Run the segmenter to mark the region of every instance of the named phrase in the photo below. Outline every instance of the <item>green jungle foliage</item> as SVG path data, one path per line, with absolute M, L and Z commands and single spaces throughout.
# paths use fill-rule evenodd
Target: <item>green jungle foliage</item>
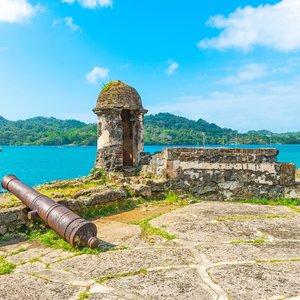
M 200 119 L 196 121 L 168 113 L 161 113 L 154 115 L 145 116 L 145 144 L 152 145 L 160 144 L 169 145 L 189 145 L 233 144 L 237 142 L 240 144 L 269 144 L 271 135 L 272 144 L 300 144 L 300 132 L 296 132 L 276 134 L 266 130 L 256 131 L 250 131 L 247 133 L 239 134 L 234 130 L 220 127 L 213 123 L 209 123 L 204 120 Z M 97 131 L 96 124 L 88 124 L 75 120 L 59 120 L 55 118 L 51 118 L 37 117 L 25 120 L 14 121 L 10 121 L 0 116 L 0 145 L 96 145 L 96 139 Z

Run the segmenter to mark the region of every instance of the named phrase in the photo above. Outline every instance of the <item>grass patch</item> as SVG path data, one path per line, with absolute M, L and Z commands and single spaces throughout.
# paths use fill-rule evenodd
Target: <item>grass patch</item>
M 0 197 L 6 199 L 9 201 L 0 204 L 0 209 L 8 208 L 17 207 L 22 205 L 22 202 L 13 195 L 11 194 L 6 193 Z
M 5 258 L 18 254 L 18 253 L 26 251 L 26 249 L 24 248 L 19 248 L 18 250 L 5 255 L 1 255 L 0 258 L 0 275 L 8 274 L 12 272 L 15 269 L 16 265 L 14 263 L 8 262 Z
M 44 186 L 37 188 L 38 192 L 51 198 L 56 198 L 58 194 L 59 195 L 63 198 L 68 198 L 73 196 L 77 193 L 85 189 L 99 187 L 99 182 L 89 181 L 91 182 L 84 183 L 77 185 L 71 185 L 73 184 L 68 185 L 64 185 L 60 187 L 50 187 Z
M 274 200 L 266 199 L 262 199 L 257 198 L 253 199 L 247 199 L 239 200 L 236 202 L 247 203 L 265 205 L 273 205 L 277 206 L 278 205 L 283 206 L 287 206 L 288 207 L 295 212 L 300 213 L 300 199 L 291 199 L 279 198 Z
M 102 89 L 102 91 L 108 91 L 111 87 L 115 85 L 116 86 L 123 84 L 119 81 L 111 81 L 105 84 L 103 84 Z
M 51 282 L 53 281 L 45 277 L 38 275 L 34 273 L 32 273 L 31 276 L 32 276 L 39 279 L 43 280 L 47 282 Z
M 3 256 L 1 257 L 0 255 L 0 275 L 9 274 L 15 269 L 16 265 L 12 263 L 5 260 Z
M 300 213 L 300 207 L 296 206 L 290 206 L 291 210 L 293 210 L 295 212 Z
M 60 249 L 71 252 L 79 254 L 92 254 L 96 255 L 103 252 L 110 250 L 110 248 L 99 247 L 94 249 L 91 249 L 87 247 L 82 246 L 75 249 L 65 240 L 57 234 L 54 230 L 45 228 L 41 228 L 35 227 L 31 227 L 19 233 L 24 237 L 30 240 L 40 242 L 44 246 L 56 249 Z
M 0 236 L 0 244 L 2 242 L 6 242 L 11 240 L 15 237 L 17 236 L 15 235 L 7 234 L 3 236 Z
M 261 260 L 256 260 L 257 263 L 277 263 L 292 262 L 300 262 L 300 258 L 292 258 L 290 259 L 277 259 Z
M 80 293 L 78 300 L 80 300 L 89 299 L 90 295 L 86 292 L 81 292 L 83 293 Z
M 248 220 L 263 219 L 267 219 L 284 218 L 292 218 L 295 216 L 289 215 L 261 215 L 257 216 L 249 215 L 238 215 L 236 216 L 230 216 L 217 218 L 216 220 L 220 222 L 225 221 L 233 221 Z
M 233 244 L 264 244 L 266 241 L 263 239 L 255 239 L 253 240 L 234 240 L 229 243 Z
M 138 221 L 132 222 L 129 224 L 139 225 L 141 229 L 142 232 L 141 233 L 142 238 L 146 238 L 147 239 L 152 235 L 160 236 L 168 240 L 171 240 L 176 239 L 176 236 L 169 233 L 160 228 L 153 227 L 150 223 L 150 221 L 160 216 L 162 214 L 158 214 L 150 218 L 145 219 L 141 221 Z
M 132 201 L 126 200 L 121 200 L 119 201 L 115 201 L 115 202 L 104 205 L 94 208 L 89 208 L 85 211 L 82 211 L 80 214 L 83 218 L 88 219 L 90 219 L 98 217 L 102 217 L 118 213 L 118 212 L 125 211 L 136 208 L 137 204 Z
M 40 258 L 41 258 L 41 256 L 37 256 L 37 257 L 30 259 L 29 261 L 31 264 L 35 262 L 42 262 Z
M 169 192 L 165 194 L 159 195 L 155 198 L 150 198 L 143 202 L 141 203 L 144 203 L 157 206 L 169 206 L 173 205 L 175 206 L 182 207 L 186 206 L 191 203 L 190 202 L 191 197 L 188 195 L 181 196 L 171 191 L 169 191 Z M 199 202 L 200 201 L 195 201 L 194 197 L 193 199 L 194 201 L 193 203 Z
M 97 282 L 101 284 L 106 281 L 112 279 L 125 277 L 134 276 L 140 274 L 146 275 L 148 273 L 147 270 L 142 268 L 143 269 L 141 269 L 137 271 L 130 272 L 118 274 L 113 274 L 107 275 L 98 279 L 96 279 L 96 283 Z
M 16 255 L 22 252 L 24 252 L 28 250 L 26 249 L 22 247 L 23 248 L 20 248 L 16 251 L 10 253 L 4 256 L 7 257 L 8 257 Z

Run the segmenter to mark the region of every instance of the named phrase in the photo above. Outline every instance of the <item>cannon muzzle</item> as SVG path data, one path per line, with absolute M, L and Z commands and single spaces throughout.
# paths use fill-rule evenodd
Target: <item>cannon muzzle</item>
M 9 191 L 21 200 L 25 205 L 32 210 L 28 213 L 28 219 L 33 219 L 39 216 L 46 224 L 57 232 L 61 236 L 65 239 L 75 248 L 81 245 L 85 245 L 91 248 L 96 248 L 99 244 L 99 240 L 97 237 L 97 228 L 95 224 L 88 222 L 74 213 L 64 206 L 56 202 L 21 182 L 15 175 L 6 175 L 2 181 L 2 187 Z

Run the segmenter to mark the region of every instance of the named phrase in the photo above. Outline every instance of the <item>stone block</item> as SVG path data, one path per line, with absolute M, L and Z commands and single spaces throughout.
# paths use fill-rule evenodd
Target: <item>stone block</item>
M 147 197 L 151 196 L 151 187 L 147 185 L 139 184 L 135 184 L 131 186 L 131 189 L 136 197 L 137 196 Z

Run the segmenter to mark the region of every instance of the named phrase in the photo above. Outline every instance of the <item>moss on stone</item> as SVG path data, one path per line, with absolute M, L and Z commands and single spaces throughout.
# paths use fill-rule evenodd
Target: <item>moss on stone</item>
M 82 300 L 89 299 L 90 295 L 85 291 L 85 292 L 80 293 L 78 300 Z
M 268 219 L 285 218 L 292 218 L 295 216 L 291 215 L 239 215 L 235 216 L 229 216 L 217 218 L 216 220 L 220 222 L 227 221 L 238 221 L 247 220 L 264 219 Z
M 94 110 L 95 113 L 99 110 L 103 110 L 115 108 L 126 109 L 130 109 L 137 110 L 142 109 L 142 104 L 140 96 L 136 90 L 132 87 L 126 84 L 121 81 L 112 81 L 104 85 L 98 97 L 96 108 Z
M 256 259 L 256 263 L 281 263 L 296 262 L 300 262 L 300 258 L 296 257 L 297 258 L 285 259 L 269 259 L 263 260 L 265 259 L 257 260 Z
M 109 280 L 118 278 L 127 277 L 133 276 L 141 274 L 145 275 L 149 272 L 145 269 L 143 268 L 137 271 L 130 272 L 118 274 L 110 274 L 95 280 L 97 281 L 97 282 L 101 284 L 106 281 Z
M 113 86 L 123 85 L 121 84 L 123 83 L 119 80 L 115 81 L 111 81 L 103 85 L 102 91 L 109 91 L 109 89 Z
M 252 240 L 234 240 L 229 243 L 234 244 L 238 244 L 236 245 L 241 244 L 262 244 L 266 243 L 266 240 L 262 239 L 254 239 Z

